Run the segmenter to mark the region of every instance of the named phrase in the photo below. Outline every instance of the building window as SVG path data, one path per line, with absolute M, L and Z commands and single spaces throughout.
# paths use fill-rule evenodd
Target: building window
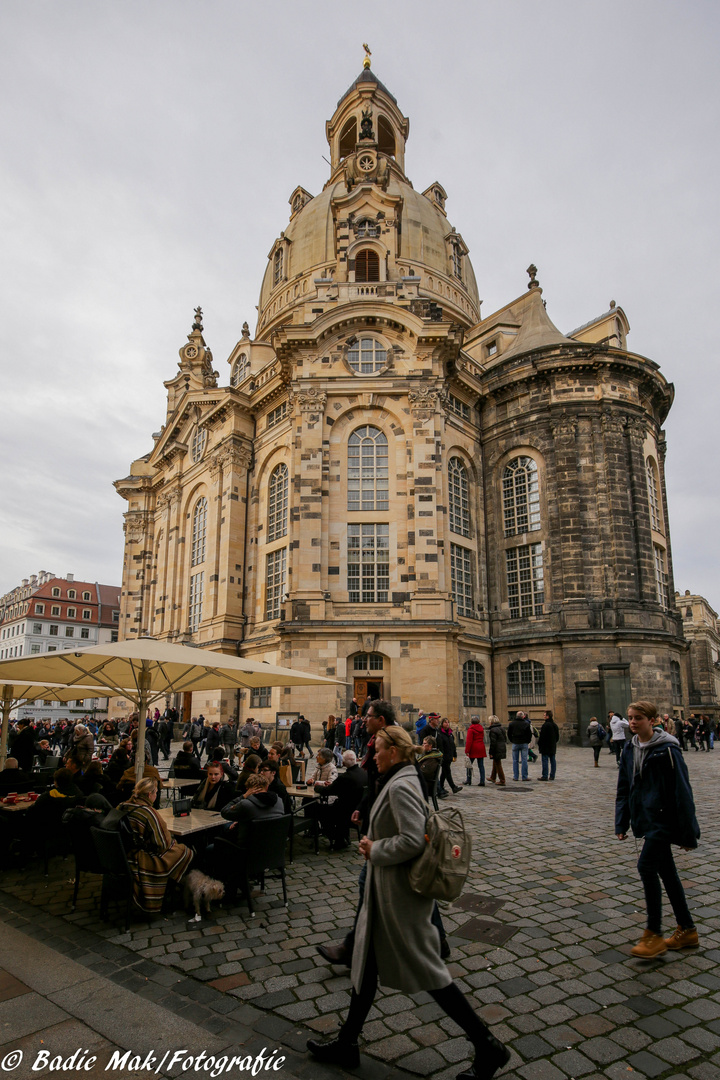
M 273 264 L 273 286 L 276 286 L 283 281 L 284 265 L 284 253 L 282 248 L 278 248 L 275 253 Z
M 268 554 L 266 560 L 266 609 L 265 616 L 267 620 L 280 619 L 282 599 L 286 590 L 286 548 L 282 548 Z
M 676 661 L 670 661 L 671 687 L 672 705 L 682 705 L 682 684 L 680 664 Z
M 358 671 L 363 670 L 374 670 L 379 671 L 383 670 L 384 664 L 384 659 L 382 654 L 374 653 L 369 654 L 365 653 L 357 653 L 354 659 L 354 670 Z
M 60 588 L 54 587 L 51 594 L 54 597 L 60 597 L 61 593 L 61 592 Z
M 70 626 L 66 626 L 65 629 L 65 636 L 69 638 L 74 636 L 74 628 Z
M 544 587 L 542 545 L 539 543 L 506 550 L 506 569 L 509 607 L 512 618 L 523 618 L 543 614 Z
M 265 687 L 254 687 L 251 691 L 251 708 L 266 708 L 270 706 L 271 696 L 271 687 L 267 686 Z
M 41 651 L 41 645 L 38 643 L 32 643 L 31 646 L 31 653 L 40 653 Z
M 267 538 L 268 542 L 282 538 L 287 534 L 289 475 L 287 465 L 283 463 L 275 468 L 271 474 L 268 487 L 268 509 Z
M 340 136 L 338 148 L 339 157 L 343 158 L 354 152 L 357 139 L 357 121 L 355 117 L 351 117 L 344 126 Z
M 120 614 L 119 610 L 114 610 L 112 613 L 112 621 L 115 623 L 119 623 L 119 620 Z
M 191 558 L 191 566 L 199 565 L 205 561 L 206 543 L 207 513 L 207 499 L 203 497 L 198 500 L 195 506 L 193 514 L 192 531 Z
M 452 395 L 448 395 L 448 403 L 451 411 L 466 421 L 470 421 L 471 417 L 471 413 L 470 406 L 464 402 Z
M 470 536 L 469 485 L 467 472 L 463 463 L 458 457 L 452 457 L 449 463 L 449 523 L 450 531 L 466 537 Z
M 72 600 L 76 599 L 76 591 L 74 590 L 68 590 L 68 598 Z
M 389 593 L 389 526 L 385 524 L 353 524 L 348 526 L 347 569 L 349 602 L 358 603 L 387 602 Z
M 509 462 L 504 471 L 503 478 L 503 495 L 504 529 L 506 537 L 522 534 L 541 529 L 538 472 L 536 463 L 531 457 L 518 457 Z
M 486 356 L 491 357 L 497 355 L 498 351 L 498 343 L 496 338 L 486 344 Z
M 249 373 L 250 366 L 248 358 L 246 354 L 242 353 L 236 360 L 232 366 L 230 383 L 231 387 L 236 388 L 245 378 Z
M 73 607 L 69 607 L 67 611 L 67 618 L 76 618 L 77 614 L 77 610 Z
M 538 705 L 545 704 L 546 699 L 545 676 L 545 668 L 541 663 L 531 660 L 526 661 L 517 661 L 507 667 L 507 683 L 508 705 Z
M 693 611 L 692 607 L 687 607 L 685 613 L 685 618 L 690 619 L 694 618 L 693 617 Z
M 82 618 L 86 620 L 90 620 L 92 616 L 92 613 L 90 609 L 83 609 L 82 616 Z
M 483 708 L 486 704 L 486 694 L 485 671 L 483 665 L 476 661 L 471 660 L 464 663 L 463 668 L 462 680 L 463 706 L 467 708 Z
M 45 607 L 44 604 L 36 603 L 35 606 L 35 614 L 40 615 L 44 614 Z
M 654 530 L 660 532 L 662 531 L 662 521 L 660 507 L 659 487 L 657 469 L 654 461 L 650 457 L 646 461 L 646 468 L 648 495 L 651 521 L 651 525 Z
M 91 594 L 89 591 L 85 591 L 84 593 L 83 591 L 82 597 L 83 601 L 89 602 L 91 599 Z
M 111 633 L 111 642 L 117 642 L 118 640 L 118 631 L 116 630 L 112 630 Z
M 666 566 L 666 557 L 665 550 L 658 545 L 653 545 L 657 596 L 658 602 L 665 608 L 669 608 L 669 600 L 668 577 Z
M 53 645 L 49 645 L 51 646 L 48 646 L 48 652 L 52 652 L 57 651 L 57 647 Z
M 388 444 L 385 434 L 375 427 L 367 426 L 353 431 L 348 442 L 348 511 L 386 511 L 389 507 L 388 482 Z
M 38 623 L 34 623 L 33 626 L 33 634 L 41 634 L 42 632 L 42 625 Z
M 357 252 L 355 256 L 355 277 L 354 279 L 356 283 L 368 283 L 379 282 L 380 278 L 380 267 L 379 256 L 377 252 L 371 249 L 364 249 Z
M 473 594 L 472 571 L 471 551 L 451 543 L 450 548 L 451 574 L 451 589 L 458 615 L 469 617 L 473 616 Z
M 452 244 L 451 251 L 451 262 L 453 275 L 457 278 L 462 281 L 463 277 L 463 257 L 462 252 L 458 244 Z
M 207 438 L 207 432 L 196 425 L 193 435 L 191 445 L 191 454 L 193 463 L 197 463 L 202 459 L 205 449 Z
M 51 615 L 56 617 L 60 616 L 61 612 L 61 608 L 57 605 L 53 605 L 51 609 Z
M 270 412 L 268 413 L 266 425 L 267 428 L 273 427 L 283 420 L 287 413 L 287 402 L 283 402 Z
M 49 628 L 49 632 L 50 636 L 58 636 L 59 632 L 59 627 L 55 624 L 51 624 Z
M 86 640 L 89 639 L 89 628 L 85 627 L 80 627 L 80 634 L 81 638 Z
M 347 361 L 352 370 L 358 374 L 365 375 L 376 373 L 385 367 L 387 363 L 387 351 L 377 339 L 367 337 L 360 339 L 355 339 L 348 350 Z
M 199 628 L 202 616 L 203 597 L 204 585 L 204 572 L 203 571 L 190 576 L 188 616 L 188 628 L 190 633 L 195 633 Z
M 358 239 L 367 238 L 376 238 L 379 234 L 379 227 L 377 223 L 372 221 L 369 219 L 363 219 L 355 224 L 355 234 Z

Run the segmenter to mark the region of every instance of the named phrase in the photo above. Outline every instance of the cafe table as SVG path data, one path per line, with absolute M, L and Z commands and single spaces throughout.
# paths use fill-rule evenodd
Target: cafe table
M 171 792 L 173 801 L 181 795 L 183 788 L 193 786 L 197 788 L 203 783 L 203 779 L 174 777 L 163 778 L 162 785 L 162 790 Z
M 171 834 L 176 837 L 181 838 L 226 824 L 219 812 L 199 809 L 194 809 L 187 816 L 174 817 L 172 807 L 168 806 L 157 811 L 163 819 Z

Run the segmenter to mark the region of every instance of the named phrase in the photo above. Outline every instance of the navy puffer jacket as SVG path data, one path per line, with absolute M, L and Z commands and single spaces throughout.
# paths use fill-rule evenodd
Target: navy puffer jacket
M 620 761 L 616 802 L 615 827 L 616 834 L 626 833 L 630 825 L 635 836 L 656 839 L 662 839 L 685 848 L 696 848 L 700 833 L 695 813 L 694 800 L 684 759 L 676 740 L 667 736 L 663 740 L 652 746 L 646 751 L 641 772 L 635 771 L 634 740 L 625 746 Z

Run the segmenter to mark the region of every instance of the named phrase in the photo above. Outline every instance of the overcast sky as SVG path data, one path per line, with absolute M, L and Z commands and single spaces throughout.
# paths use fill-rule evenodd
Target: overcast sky
M 486 316 L 524 291 L 528 264 L 535 261 L 552 321 L 565 333 L 600 314 L 614 298 L 630 318 L 629 348 L 657 361 L 677 392 L 667 425 L 669 498 L 676 587 L 702 593 L 720 607 L 717 439 L 720 393 L 718 376 L 718 4 L 713 0 L 543 0 L 341 3 L 222 0 L 115 0 L 5 0 L 0 6 L 2 156 L 0 160 L 0 313 L 2 317 L 2 477 L 0 491 L 0 594 L 40 569 L 118 585 L 121 579 L 123 502 L 111 486 L 148 449 L 165 416 L 164 380 L 172 377 L 197 304 L 204 308 L 205 337 L 226 385 L 228 356 L 246 319 L 253 331 L 260 285 L 270 247 L 289 219 L 288 197 L 298 183 L 317 194 L 328 177 L 324 123 L 361 68 L 364 40 L 373 48 L 373 67 L 411 121 L 406 170 L 417 190 L 439 179 L 448 193 L 448 217 L 468 244 Z

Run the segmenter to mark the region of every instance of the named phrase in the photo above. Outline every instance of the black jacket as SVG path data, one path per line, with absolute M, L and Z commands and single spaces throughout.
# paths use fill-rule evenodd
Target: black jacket
M 247 825 L 254 820 L 279 817 L 283 815 L 283 808 L 281 800 L 275 793 L 269 791 L 261 792 L 250 796 L 237 799 L 226 805 L 221 812 L 222 817 L 238 824 L 230 832 L 231 839 L 241 847 L 247 846 Z
M 666 736 L 647 749 L 640 773 L 636 770 L 634 749 L 637 735 L 625 746 L 621 756 L 616 801 L 615 826 L 616 835 L 626 833 L 630 824 L 635 836 L 663 840 L 689 848 L 697 847 L 700 831 L 695 814 L 693 795 L 684 758 L 674 737 Z
M 234 785 L 224 779 L 209 788 L 204 782 L 193 796 L 192 804 L 193 808 L 221 811 L 227 804 L 235 799 Z M 208 805 L 211 801 L 213 805 Z
M 447 765 L 451 765 L 456 755 L 456 746 L 454 737 L 452 732 L 444 731 L 439 727 L 436 736 L 436 745 L 438 750 L 440 750 L 443 756 L 443 762 Z
M 497 760 L 505 759 L 507 755 L 507 740 L 505 732 L 501 724 L 497 722 L 490 724 L 488 731 L 488 753 L 491 758 Z
M 181 749 L 176 756 L 172 763 L 172 767 L 175 777 L 185 779 L 203 779 L 205 775 L 204 771 L 201 767 L 196 756 Z
M 337 802 L 333 804 L 337 813 L 348 818 L 358 807 L 368 783 L 368 776 L 358 764 L 348 768 L 335 779 L 325 790 L 324 794 L 329 797 L 336 797 Z
M 560 735 L 558 725 L 552 720 L 545 720 L 541 726 L 538 738 L 538 749 L 541 754 L 552 756 L 555 755 L 557 745 Z
M 514 719 L 508 724 L 507 736 L 510 743 L 517 745 L 529 744 L 532 739 L 532 731 L 531 724 L 526 719 Z
M 11 742 L 11 755 L 17 759 L 19 768 L 29 773 L 31 772 L 33 765 L 35 753 L 35 738 L 33 730 L 29 725 L 18 730 Z

